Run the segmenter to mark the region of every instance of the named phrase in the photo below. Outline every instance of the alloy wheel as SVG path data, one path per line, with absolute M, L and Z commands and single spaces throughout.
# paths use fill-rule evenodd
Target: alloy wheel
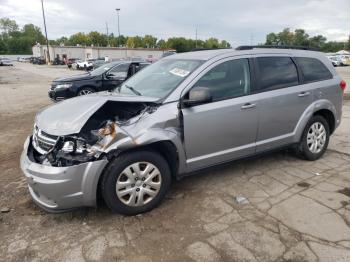
M 319 122 L 314 122 L 310 127 L 308 131 L 307 138 L 307 145 L 311 153 L 317 154 L 322 151 L 324 147 L 326 142 L 327 136 L 326 130 L 323 124 Z
M 79 92 L 79 96 L 85 95 L 93 93 L 91 90 L 84 90 L 86 89 L 82 90 Z

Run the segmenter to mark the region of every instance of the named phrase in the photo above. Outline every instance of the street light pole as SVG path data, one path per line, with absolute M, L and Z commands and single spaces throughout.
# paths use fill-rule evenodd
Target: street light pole
M 117 22 L 118 28 L 118 47 L 120 47 L 120 33 L 119 18 L 119 11 L 122 9 L 119 8 L 114 9 L 117 11 L 117 20 L 118 24 Z
M 48 62 L 50 62 L 50 58 L 49 47 L 47 33 L 46 25 L 45 16 L 44 9 L 43 0 L 41 0 L 42 7 L 42 11 L 44 24 L 45 32 L 46 40 L 47 50 L 47 54 Z

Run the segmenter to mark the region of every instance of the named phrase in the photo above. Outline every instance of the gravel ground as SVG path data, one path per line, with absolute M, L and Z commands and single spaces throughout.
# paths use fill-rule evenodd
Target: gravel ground
M 46 95 L 50 81 L 59 76 L 80 73 L 60 67 L 37 66 L 15 63 L 15 67 L 0 67 L 0 171 L 0 261 L 225 261 L 350 261 L 350 144 L 349 140 L 350 116 L 350 103 L 345 101 L 343 122 L 332 137 L 329 149 L 321 160 L 314 162 L 303 161 L 285 151 L 233 163 L 203 172 L 175 183 L 162 205 L 149 213 L 132 217 L 112 214 L 103 204 L 96 209 L 88 209 L 57 215 L 47 214 L 34 205 L 28 194 L 24 177 L 19 168 L 19 159 L 25 137 L 32 131 L 34 113 L 51 103 Z M 245 196 L 250 201 L 246 204 L 236 204 L 234 196 Z M 337 69 L 345 79 L 350 77 L 350 67 Z

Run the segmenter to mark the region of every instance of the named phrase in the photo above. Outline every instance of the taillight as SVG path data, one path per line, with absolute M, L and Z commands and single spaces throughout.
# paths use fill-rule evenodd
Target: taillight
M 346 83 L 343 79 L 340 83 L 340 88 L 344 91 L 346 88 Z

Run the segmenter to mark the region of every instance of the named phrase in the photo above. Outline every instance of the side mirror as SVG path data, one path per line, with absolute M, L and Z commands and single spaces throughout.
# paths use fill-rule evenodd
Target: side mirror
M 185 107 L 189 107 L 201 104 L 207 103 L 212 101 L 212 96 L 209 88 L 205 87 L 196 87 L 192 89 L 191 89 L 189 93 L 189 99 L 185 99 L 183 100 L 183 104 Z

